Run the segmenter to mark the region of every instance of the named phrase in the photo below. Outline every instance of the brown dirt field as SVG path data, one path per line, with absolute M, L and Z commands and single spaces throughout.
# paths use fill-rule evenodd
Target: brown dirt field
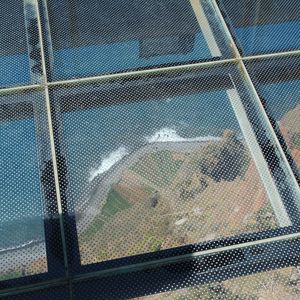
M 131 208 L 119 212 L 110 219 L 95 236 L 96 243 L 101 245 L 101 249 L 95 245 L 84 251 L 86 259 L 90 260 L 94 252 L 107 251 L 107 256 L 95 259 L 104 260 L 152 251 L 154 246 L 146 241 L 150 238 L 159 241 L 161 249 L 231 236 L 242 233 L 263 230 L 265 225 L 257 224 L 256 213 L 268 204 L 267 196 L 254 162 L 250 161 L 243 178 L 238 177 L 232 181 L 216 181 L 200 172 L 197 168 L 197 153 L 187 156 L 168 185 L 157 189 L 152 182 L 148 182 L 144 177 L 129 168 L 123 172 L 120 180 L 113 188 L 125 199 L 132 204 Z M 198 189 L 193 196 L 186 198 L 181 198 L 181 186 L 187 180 L 191 183 L 192 189 Z M 152 207 L 151 197 L 155 191 L 158 191 L 158 203 Z M 203 180 L 206 184 L 204 189 L 198 187 Z M 151 173 L 156 174 L 156 169 L 152 163 L 153 169 Z
M 206 236 L 209 238 L 214 232 L 214 228 L 216 228 L 215 233 L 220 236 L 228 236 L 246 231 L 244 227 L 248 222 L 249 224 L 248 218 L 252 216 L 267 204 L 267 198 L 265 192 L 253 162 L 249 167 L 245 179 L 246 180 L 238 179 L 232 182 L 210 182 L 208 188 L 202 193 L 198 202 L 203 204 L 204 213 L 210 215 L 203 229 L 203 234 L 206 230 Z
M 285 114 L 286 115 L 282 118 L 281 122 L 284 122 L 284 126 L 290 131 L 295 132 L 299 131 L 300 125 L 300 104 L 293 109 Z
M 186 154 L 182 153 L 172 153 L 172 159 L 176 161 L 176 160 L 181 161 L 185 160 L 186 156 Z
M 285 122 L 284 118 L 283 120 L 280 121 L 280 126 L 279 124 L 280 131 L 286 143 L 290 148 L 292 144 L 289 134 L 289 130 L 286 125 Z
M 290 138 L 290 132 L 295 132 L 300 131 L 300 106 L 297 106 L 295 109 L 287 113 L 281 121 L 280 124 L 280 131 L 289 147 L 290 147 L 292 156 L 295 161 L 295 162 L 300 169 L 300 150 L 296 148 Z
M 131 204 L 133 204 L 146 198 L 149 197 L 149 191 L 148 193 L 145 189 L 145 185 L 141 184 L 140 176 L 128 170 L 127 170 L 123 172 L 122 177 L 120 182 L 114 186 L 115 190 L 127 201 Z
M 46 257 L 41 257 L 41 258 L 33 262 L 26 270 L 30 274 L 34 274 L 47 272 L 48 267 L 47 266 L 47 261 Z
M 268 202 L 266 194 L 254 162 L 250 162 L 250 164 L 243 179 L 237 179 L 231 182 L 224 181 L 218 182 L 207 179 L 209 182 L 207 189 L 200 194 L 193 200 L 182 203 L 179 198 L 178 185 L 182 180 L 189 178 L 195 174 L 190 165 L 191 158 L 187 157 L 168 188 L 162 191 L 163 199 L 173 205 L 170 212 L 173 216 L 174 223 L 182 216 L 186 215 L 195 226 L 196 228 L 194 232 L 185 234 L 185 243 L 193 243 L 202 240 L 208 240 L 223 236 L 227 236 L 243 232 L 245 232 L 245 225 L 248 225 L 249 221 L 261 208 L 265 207 Z M 196 209 L 200 209 L 204 215 L 199 218 L 190 213 Z M 164 242 L 164 247 L 168 244 Z
M 292 156 L 295 162 L 300 169 L 300 150 L 299 150 L 295 148 L 293 150 L 292 148 L 291 154 L 292 152 Z
M 245 179 L 243 181 L 240 185 L 239 191 L 240 207 L 239 215 L 238 219 L 242 220 L 247 216 L 249 212 L 254 213 L 258 211 L 266 205 L 268 200 L 267 196 L 254 162 L 252 161 L 249 166 L 247 171 L 245 175 Z

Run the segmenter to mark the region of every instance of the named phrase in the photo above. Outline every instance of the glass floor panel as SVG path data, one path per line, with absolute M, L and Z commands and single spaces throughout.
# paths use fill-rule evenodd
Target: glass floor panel
M 282 197 L 286 197 L 276 185 L 273 175 L 271 171 L 257 142 L 242 101 L 252 101 L 236 68 L 232 66 L 215 70 L 181 73 L 112 83 L 77 86 L 69 89 L 53 89 L 55 101 L 60 103 L 62 135 L 68 172 L 69 198 L 76 213 L 81 263 L 88 264 L 152 252 L 254 232 L 262 232 L 293 225 Z M 251 119 L 260 117 L 251 111 Z M 295 197 L 300 192 L 296 188 Z
M 1 152 L 0 192 L 1 196 L 0 221 L 0 280 L 47 272 L 47 266 L 44 227 L 45 210 L 44 207 L 44 199 L 40 184 L 39 158 L 37 155 L 39 146 L 36 137 L 38 130 L 42 130 L 34 118 L 34 110 L 40 109 L 43 99 L 39 93 L 28 93 L 24 95 L 14 94 L 0 97 L 0 132 L 1 142 L 0 146 Z M 33 105 L 33 102 L 41 102 L 38 104 Z
M 298 0 L 263 0 L 265 1 L 255 0 L 251 1 L 245 0 L 218 0 L 223 10 L 229 25 L 232 29 L 237 42 L 245 55 L 264 53 L 281 52 L 294 50 L 298 50 L 300 46 L 299 31 L 300 33 L 300 10 Z
M 300 129 L 299 114 L 300 59 L 299 38 L 300 2 L 276 0 L 147 0 L 141 1 L 113 0 L 13 0 L 0 3 L 0 298 L 9 300 L 20 299 L 110 299 L 191 299 L 299 299 L 300 233 Z
M 220 23 L 213 12 L 209 2 L 196 0 L 148 1 L 130 1 L 126 0 L 110 1 L 92 1 L 88 2 L 79 0 L 70 2 L 66 0 L 62 1 L 50 0 L 48 4 L 49 27 L 51 32 L 52 58 L 50 62 L 52 79 L 63 79 L 77 77 L 89 76 L 122 71 L 194 62 L 205 60 L 218 59 L 223 56 L 229 56 L 224 37 L 221 33 Z

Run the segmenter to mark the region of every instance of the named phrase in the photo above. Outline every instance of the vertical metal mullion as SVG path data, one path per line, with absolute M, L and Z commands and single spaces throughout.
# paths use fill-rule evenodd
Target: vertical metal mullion
M 57 235 L 57 230 L 54 219 L 58 214 L 58 210 L 55 204 L 53 204 L 55 197 L 55 192 L 53 192 L 51 161 L 51 156 L 49 152 L 49 148 L 48 129 L 45 125 L 47 121 L 47 112 L 45 109 L 45 105 L 42 90 L 38 91 L 40 98 L 32 103 L 33 109 L 33 116 L 36 124 L 35 128 L 36 140 L 38 148 L 38 163 L 41 174 L 40 187 L 43 195 L 45 215 L 44 218 L 44 226 L 46 253 L 46 257 L 48 266 L 48 273 L 52 276 L 59 273 L 63 273 L 64 263 L 62 256 L 62 248 L 61 244 L 54 245 L 57 247 L 51 247 L 56 236 L 58 236 L 58 241 L 60 235 Z M 44 76 L 42 68 L 41 47 L 39 39 L 38 22 L 38 18 L 35 1 L 29 0 L 24 0 L 24 13 L 29 65 L 31 84 L 44 84 Z
M 257 91 L 247 70 L 243 60 L 244 59 L 239 50 L 229 29 L 226 23 L 219 7 L 216 0 L 211 0 L 212 4 L 213 5 L 220 20 L 223 26 L 224 32 L 226 35 L 234 54 L 239 66 L 240 66 L 243 77 L 253 95 L 260 112 L 263 118 L 263 121 L 266 125 L 268 131 L 271 135 L 271 139 L 275 142 L 276 149 L 273 150 L 277 150 L 280 157 L 283 161 L 284 165 L 284 169 L 288 172 L 284 174 L 290 178 L 293 189 L 293 196 L 300 200 L 300 190 L 296 179 L 286 157 L 279 141 L 274 130 L 272 125 L 267 115 Z M 293 211 L 293 222 L 297 225 L 299 225 L 300 215 L 299 209 L 299 205 L 297 205 L 299 211 Z M 268 58 L 268 54 L 263 57 Z
M 46 241 L 46 248 L 50 250 L 50 260 L 48 265 L 51 269 L 51 258 L 54 257 L 60 261 L 60 249 L 57 249 L 57 244 L 51 239 L 55 238 L 55 233 L 60 235 L 62 246 L 63 264 L 66 276 L 69 276 L 69 271 L 67 251 L 63 215 L 63 211 L 60 187 L 59 182 L 59 169 L 58 165 L 54 139 L 53 124 L 51 110 L 49 91 L 47 83 L 47 71 L 45 59 L 44 47 L 42 29 L 42 25 L 38 0 L 26 0 L 36 10 L 36 24 L 38 28 L 38 36 L 41 64 L 40 69 L 43 80 L 42 84 L 44 87 L 44 92 L 48 125 L 48 131 L 51 153 L 51 158 L 47 163 L 44 170 L 44 174 L 42 176 L 42 181 L 44 185 L 44 188 L 50 199 L 46 199 L 46 205 L 48 217 L 45 221 Z M 53 210 L 52 201 L 56 200 L 56 208 Z M 57 261 L 53 261 L 54 269 Z M 49 184 L 45 186 L 45 181 Z M 55 191 L 51 191 L 53 187 Z M 52 183 L 54 179 L 54 185 Z
M 42 45 L 42 51 L 43 71 L 45 79 L 45 87 L 50 136 L 51 142 L 51 149 L 53 160 L 53 166 L 55 178 L 55 186 L 59 208 L 60 226 L 63 237 L 63 246 L 66 274 L 69 284 L 70 298 L 72 298 L 72 283 L 70 278 L 74 271 L 79 269 L 81 265 L 77 230 L 76 225 L 75 213 L 70 209 L 67 197 L 67 185 L 68 179 L 66 159 L 63 146 L 62 125 L 60 119 L 60 111 L 59 102 L 55 96 L 55 92 L 49 85 L 49 80 L 52 81 L 53 63 L 53 51 L 49 21 L 47 2 L 46 0 L 36 0 L 39 17 L 39 26 L 40 38 Z

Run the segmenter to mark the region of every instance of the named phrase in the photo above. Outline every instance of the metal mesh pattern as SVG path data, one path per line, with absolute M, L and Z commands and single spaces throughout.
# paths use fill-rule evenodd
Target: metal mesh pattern
M 228 68 L 215 68 L 213 72 L 206 70 L 170 74 L 132 80 L 125 84 L 117 81 L 109 84 L 76 86 L 66 89 L 54 89 L 55 101 L 60 103 L 61 120 L 68 172 L 69 196 L 75 209 L 82 265 L 157 251 L 190 244 L 214 240 L 234 235 L 289 226 L 291 222 L 273 180 L 250 125 L 239 94 L 244 92 L 244 101 L 253 102 L 246 92 L 241 79 L 237 77 L 235 66 Z M 218 81 L 212 83 L 214 76 L 218 76 Z M 263 132 L 257 132 L 264 140 Z M 250 118 L 255 118 L 250 111 Z
M 23 11 L 23 2 L 15 0 L 8 3 L 1 2 L 0 7 L 1 15 L 0 28 L 1 26 L 0 41 L 0 74 L 1 78 L 0 83 L 0 87 L 21 84 L 25 84 L 29 82 L 29 67 L 27 55 L 27 43 L 25 25 L 25 19 Z
M 227 18 L 227 22 L 234 32 L 236 40 L 241 49 L 245 55 L 264 53 L 289 51 L 299 49 L 300 44 L 299 40 L 300 24 L 300 11 L 299 4 L 297 0 L 286 1 L 282 0 L 269 0 L 263 1 L 255 0 L 251 1 L 245 0 L 218 0 Z
M 1 159 L 4 172 L 1 172 L 1 181 L 6 183 L 1 190 L 2 199 L 1 220 L 1 272 L 2 276 L 9 276 L 8 272 L 17 273 L 27 273 L 26 266 L 24 271 L 22 266 L 32 262 L 41 256 L 41 271 L 44 272 L 47 270 L 45 258 L 44 233 L 43 228 L 44 210 L 42 206 L 43 200 L 41 196 L 36 153 L 34 120 L 29 118 L 24 120 L 6 121 L 1 121 Z M 15 252 L 12 257 L 11 251 L 4 251 L 14 246 L 18 247 L 24 244 L 30 240 L 39 244 L 38 248 L 32 251 L 33 257 L 31 258 L 31 251 L 21 250 Z M 25 109 L 32 113 L 32 103 L 25 103 Z M 16 153 L 15 150 L 18 144 L 20 153 Z M 38 251 L 37 258 L 34 254 Z M 28 175 L 25 178 L 24 174 Z
M 60 250 L 61 237 L 50 234 L 53 228 L 49 228 L 49 221 L 59 218 L 56 209 L 56 201 L 51 191 L 52 187 L 53 175 L 49 145 L 47 118 L 43 92 L 31 92 L 17 93 L 1 96 L 0 117 L 1 159 L 1 200 L 0 221 L 1 225 L 0 254 L 0 276 L 1 280 L 48 272 L 45 238 L 45 234 L 49 239 L 48 252 L 51 247 Z
M 299 246 L 299 240 L 291 240 L 280 245 L 275 243 L 265 247 L 256 246 L 245 249 L 236 249 L 232 251 L 223 252 L 221 256 L 209 255 L 188 260 L 188 264 L 176 263 L 169 264 L 159 268 L 152 267 L 144 271 L 122 274 L 122 272 L 113 276 L 106 276 L 101 278 L 76 282 L 73 290 L 75 299 L 191 299 L 258 299 L 262 297 L 269 299 L 280 299 L 284 296 L 288 299 L 297 299 L 299 292 L 297 285 L 300 278 L 296 267 L 288 267 L 278 270 L 272 270 L 274 265 L 291 266 L 297 263 L 298 259 L 296 253 Z M 251 262 L 258 261 L 264 257 L 264 261 L 259 264 L 251 264 Z M 114 287 L 114 280 L 118 280 L 118 291 Z M 139 276 L 143 276 L 144 281 L 138 281 Z M 126 281 L 126 277 L 130 277 L 130 281 Z M 104 285 L 109 287 L 103 290 Z M 263 267 L 265 271 L 261 272 Z
M 299 299 L 299 266 L 300 175 L 299 72 L 299 2 L 294 0 L 286 3 L 280 0 L 267 1 L 161 0 L 137 1 L 25 0 L 0 3 L 0 167 L 0 298 L 13 299 Z
M 269 271 L 243 277 L 238 277 L 233 279 L 216 282 L 209 284 L 201 285 L 183 289 L 176 290 L 149 296 L 134 298 L 141 300 L 174 299 L 203 299 L 207 300 L 214 299 L 257 299 L 261 298 L 266 299 L 298 299 L 300 291 L 299 288 L 299 276 L 298 269 L 290 267 L 279 270 Z
M 219 59 L 222 55 L 228 56 L 224 41 L 224 37 L 220 36 L 220 28 L 218 20 L 210 11 L 210 4 L 205 1 L 187 1 L 183 0 L 155 1 L 95 1 L 87 5 L 85 1 L 55 1 L 48 1 L 48 9 L 49 27 L 51 32 L 52 52 L 50 63 L 52 78 L 57 79 L 98 75 L 102 73 L 110 73 L 166 65 L 195 62 L 214 58 Z

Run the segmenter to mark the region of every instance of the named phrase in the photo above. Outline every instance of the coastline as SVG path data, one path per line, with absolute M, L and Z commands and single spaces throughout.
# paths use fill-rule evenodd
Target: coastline
M 126 168 L 138 162 L 139 159 L 150 153 L 154 152 L 165 151 L 163 150 L 174 151 L 184 153 L 197 150 L 200 147 L 211 141 L 216 141 L 220 139 L 216 137 L 210 137 L 212 138 L 187 141 L 161 141 L 149 143 L 133 151 L 114 164 L 108 171 L 95 177 L 91 183 L 91 189 L 88 198 L 81 207 L 76 207 L 77 221 L 77 227 L 79 233 L 83 232 L 100 212 L 106 202 L 107 196 L 111 188 L 112 184 L 116 183 L 121 179 L 122 173 Z M 100 199 L 106 199 L 101 201 Z
M 76 209 L 78 234 L 82 233 L 93 221 L 96 216 L 100 213 L 102 208 L 106 202 L 107 196 L 111 188 L 111 185 L 117 182 L 121 178 L 123 170 L 136 163 L 141 158 L 149 153 L 166 150 L 184 153 L 197 150 L 209 142 L 218 140 L 220 138 L 213 137 L 201 140 L 183 141 L 165 141 L 151 142 L 132 151 L 117 162 L 107 171 L 102 174 L 96 176 L 92 181 L 89 197 L 82 207 Z M 42 257 L 46 257 L 46 252 L 45 241 L 41 240 L 33 240 L 26 243 L 5 249 L 0 249 L 0 260 L 7 262 L 2 267 L 1 271 L 4 273 L 10 270 L 22 267 L 22 266 L 27 265 Z M 12 252 L 14 255 L 15 259 L 11 261 Z M 24 256 L 27 259 L 24 261 Z M 105 199 L 101 201 L 100 199 Z
M 30 245 L 25 245 L 24 247 L 20 247 L 16 249 L 9 249 L 0 253 L 0 259 L 3 263 L 1 265 L 1 274 L 5 274 L 6 272 L 13 271 L 17 269 L 25 267 L 25 268 L 31 264 L 35 261 L 43 257 L 47 257 L 46 250 L 46 246 L 44 241 L 40 241 L 35 243 L 31 243 Z
M 7 252 L 11 252 L 9 253 L 16 251 L 20 249 L 26 249 L 32 247 L 41 243 L 45 243 L 45 241 L 43 240 L 32 240 L 23 244 L 6 248 L 4 248 L 0 249 L 0 257 L 3 253 L 4 254 Z

